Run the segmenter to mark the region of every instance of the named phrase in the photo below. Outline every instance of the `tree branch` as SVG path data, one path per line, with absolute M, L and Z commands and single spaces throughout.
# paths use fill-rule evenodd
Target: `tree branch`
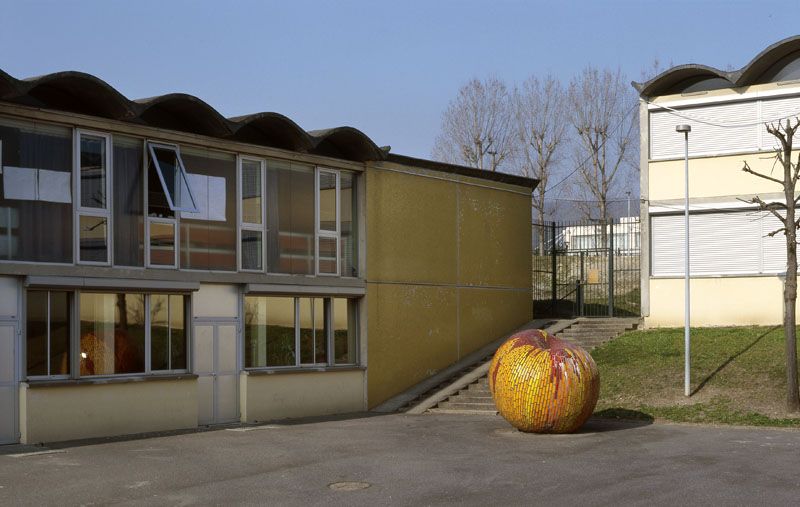
M 745 172 L 767 180 L 772 181 L 783 186 L 784 182 L 783 181 L 773 177 L 757 172 L 751 169 L 748 163 L 745 160 L 742 170 Z

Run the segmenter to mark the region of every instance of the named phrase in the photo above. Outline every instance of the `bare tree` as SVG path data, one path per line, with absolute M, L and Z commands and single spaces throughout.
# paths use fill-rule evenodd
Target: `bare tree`
M 532 205 L 536 211 L 540 227 L 539 255 L 544 255 L 544 244 L 545 230 L 544 221 L 548 206 L 552 209 L 554 204 L 545 200 L 550 179 L 559 163 L 567 125 L 564 119 L 566 101 L 565 92 L 560 82 L 552 76 L 547 76 L 542 81 L 532 76 L 527 80 L 514 92 L 513 100 L 516 140 L 518 147 L 516 151 L 520 171 L 524 176 L 540 180 L 532 199 Z
M 473 79 L 460 88 L 457 98 L 450 103 L 443 114 L 441 131 L 436 139 L 432 153 L 433 159 L 494 171 L 510 158 L 513 150 L 511 119 L 511 98 L 505 83 L 495 78 L 484 80 Z
M 787 118 L 784 125 L 780 121 L 766 125 L 766 130 L 779 141 L 780 145 L 776 150 L 776 164 L 782 171 L 781 177 L 776 177 L 753 170 L 745 161 L 742 171 L 783 186 L 784 201 L 767 202 L 755 195 L 749 202 L 758 205 L 761 209 L 769 212 L 779 220 L 782 226 L 768 235 L 772 236 L 783 233 L 786 239 L 787 265 L 784 288 L 784 328 L 787 368 L 787 411 L 792 412 L 800 412 L 800 392 L 798 386 L 796 323 L 797 279 L 797 232 L 800 222 L 796 214 L 796 209 L 800 196 L 797 196 L 797 183 L 800 178 L 800 153 L 796 162 L 792 162 L 793 137 L 800 124 L 800 117 L 792 121 Z
M 638 117 L 635 113 L 636 98 L 620 71 L 613 72 L 606 69 L 601 70 L 590 66 L 570 82 L 568 94 L 570 109 L 569 120 L 578 135 L 574 153 L 579 177 L 577 185 L 587 200 L 596 203 L 596 207 L 584 210 L 588 218 L 597 218 L 602 224 L 609 221 L 608 199 L 622 171 L 638 170 L 636 156 L 636 135 L 638 131 Z M 602 242 L 606 244 L 606 230 L 603 226 Z

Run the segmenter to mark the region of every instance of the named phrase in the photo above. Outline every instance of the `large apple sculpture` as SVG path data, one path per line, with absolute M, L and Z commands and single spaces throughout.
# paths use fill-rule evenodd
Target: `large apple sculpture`
M 513 335 L 495 353 L 488 372 L 489 386 L 499 413 L 511 424 L 521 431 L 540 433 L 570 433 L 579 429 L 593 412 L 599 396 L 599 374 L 596 364 L 590 355 L 581 347 L 551 335 L 542 330 L 526 330 Z

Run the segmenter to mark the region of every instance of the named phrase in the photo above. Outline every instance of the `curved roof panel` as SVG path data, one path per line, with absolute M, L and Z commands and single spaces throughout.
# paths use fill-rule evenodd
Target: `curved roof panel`
M 20 82 L 20 92 L 39 102 L 42 107 L 116 119 L 129 119 L 135 116 L 129 100 L 106 82 L 92 75 L 74 71 L 64 71 L 26 79 Z
M 144 124 L 156 127 L 236 140 L 244 142 L 299 152 L 310 152 L 354 161 L 383 160 L 387 155 L 368 136 L 353 127 L 341 127 L 307 133 L 290 119 L 277 113 L 265 112 L 226 119 L 216 109 L 197 97 L 180 92 L 132 101 L 104 81 L 92 75 L 73 71 L 61 72 L 20 80 L 0 70 L 0 100 L 36 107 L 72 112 Z
M 301 128 L 293 121 L 287 117 L 278 113 L 270 112 L 263 112 L 237 117 L 228 118 L 234 130 L 233 137 L 239 141 L 296 151 L 305 152 L 312 148 L 314 143 L 310 135 Z
M 309 134 L 316 140 L 312 152 L 322 155 L 359 161 L 376 160 L 384 160 L 386 155 L 369 137 L 359 130 L 352 127 L 345 126 L 329 129 L 310 131 Z
M 782 40 L 766 48 L 741 69 L 733 72 L 728 72 L 708 66 L 695 64 L 681 65 L 672 68 L 645 82 L 633 82 L 632 84 L 643 97 L 648 97 L 685 92 L 690 87 L 705 79 L 709 80 L 704 89 L 737 88 L 765 82 L 772 82 L 780 69 L 773 69 L 778 64 L 790 63 L 780 61 L 795 55 L 800 59 L 800 36 L 794 36 Z
M 191 95 L 180 93 L 173 93 L 134 101 L 139 107 L 139 118 L 149 125 L 175 130 L 217 137 L 226 137 L 232 133 L 227 121 L 221 114 L 201 99 Z

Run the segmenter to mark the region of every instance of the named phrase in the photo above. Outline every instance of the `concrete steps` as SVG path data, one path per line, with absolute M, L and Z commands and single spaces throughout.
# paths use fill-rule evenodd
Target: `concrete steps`
M 635 329 L 640 325 L 640 319 L 614 318 L 580 318 L 564 328 L 557 331 L 555 335 L 579 345 L 589 351 L 627 331 Z M 429 408 L 428 412 L 440 414 L 475 414 L 496 415 L 497 411 L 489 389 L 487 375 L 483 375 L 438 403 L 435 407 Z M 492 361 L 490 356 L 483 365 Z

